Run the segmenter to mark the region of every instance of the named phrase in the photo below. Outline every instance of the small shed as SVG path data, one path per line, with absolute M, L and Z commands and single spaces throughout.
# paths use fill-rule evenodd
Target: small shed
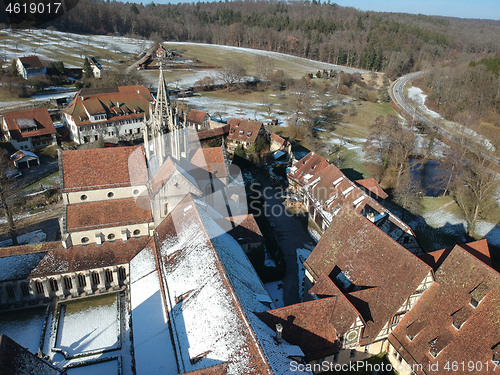
M 39 158 L 37 155 L 29 151 L 24 150 L 19 150 L 11 156 L 11 160 L 13 160 L 15 167 L 19 169 L 24 168 L 29 168 L 38 165 L 40 165 Z

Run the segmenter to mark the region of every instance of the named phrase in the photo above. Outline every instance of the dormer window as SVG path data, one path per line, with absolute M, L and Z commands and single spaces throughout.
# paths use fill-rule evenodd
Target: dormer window
M 478 302 L 475 298 L 471 298 L 470 303 L 470 304 L 473 308 L 477 308 L 478 304 L 479 306 L 479 300 Z

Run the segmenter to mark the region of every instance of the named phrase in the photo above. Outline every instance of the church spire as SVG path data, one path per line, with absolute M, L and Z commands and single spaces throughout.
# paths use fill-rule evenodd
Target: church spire
M 154 112 L 154 116 L 155 120 L 157 120 L 159 124 L 165 124 L 167 119 L 170 106 L 170 100 L 167 87 L 163 73 L 163 67 L 161 62 L 160 65 L 160 71 L 158 85 L 157 93 Z

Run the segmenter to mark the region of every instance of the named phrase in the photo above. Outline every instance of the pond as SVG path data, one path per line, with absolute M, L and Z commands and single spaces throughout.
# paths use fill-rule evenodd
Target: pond
M 420 159 L 411 158 L 410 161 L 412 180 L 420 184 L 424 193 L 426 196 L 435 197 L 442 195 L 445 189 L 450 175 L 443 166 L 441 161 L 430 159 L 423 166 Z

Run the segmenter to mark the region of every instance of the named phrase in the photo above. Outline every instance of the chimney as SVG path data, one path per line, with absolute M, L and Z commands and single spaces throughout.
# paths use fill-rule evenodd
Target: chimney
M 282 334 L 283 328 L 282 324 L 278 323 L 277 325 L 276 323 L 276 340 L 279 345 L 282 341 Z

